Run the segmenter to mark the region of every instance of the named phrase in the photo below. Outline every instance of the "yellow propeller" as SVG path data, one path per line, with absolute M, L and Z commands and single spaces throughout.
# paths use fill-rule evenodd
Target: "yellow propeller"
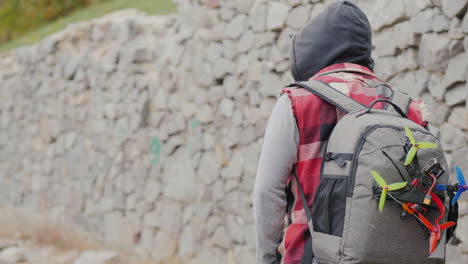
M 397 190 L 403 188 L 407 185 L 407 182 L 401 182 L 395 183 L 388 185 L 382 177 L 375 171 L 371 170 L 371 173 L 374 179 L 378 185 L 382 188 L 382 192 L 379 203 L 379 211 L 382 212 L 385 203 L 387 192 Z
M 416 142 L 414 137 L 410 129 L 406 126 L 405 127 L 405 132 L 407 136 L 410 141 L 411 147 L 407 154 L 404 165 L 406 166 L 411 163 L 415 156 L 416 156 L 418 149 L 423 149 L 438 148 L 437 144 L 436 144 L 429 142 Z

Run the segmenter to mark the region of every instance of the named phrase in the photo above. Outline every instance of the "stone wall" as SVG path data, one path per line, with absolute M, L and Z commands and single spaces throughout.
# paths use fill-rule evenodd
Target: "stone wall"
M 0 205 L 24 208 L 32 213 L 47 215 L 51 220 L 74 224 L 95 233 L 112 243 L 127 247 L 164 263 L 179 260 L 184 263 L 254 263 L 255 246 L 252 208 L 252 193 L 257 163 L 266 122 L 282 86 L 291 82 L 288 62 L 289 36 L 332 1 L 308 0 L 267 1 L 263 0 L 178 0 L 178 15 L 159 17 L 147 16 L 135 11 L 118 12 L 97 20 L 75 24 L 33 46 L 17 49 L 0 57 Z M 376 72 L 395 87 L 427 102 L 432 113 L 431 119 L 451 160 L 468 171 L 468 111 L 467 107 L 468 31 L 467 0 L 389 0 L 385 1 L 357 0 L 366 12 L 374 29 Z M 468 252 L 468 217 L 462 217 L 458 235 L 463 242 L 457 247 Z M 468 214 L 468 200 L 461 200 L 461 216 Z

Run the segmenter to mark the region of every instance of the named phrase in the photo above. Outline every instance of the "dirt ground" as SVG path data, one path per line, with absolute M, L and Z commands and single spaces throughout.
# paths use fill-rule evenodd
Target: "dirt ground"
M 125 249 L 112 248 L 107 246 L 97 238 L 86 232 L 70 228 L 63 225 L 53 224 L 39 217 L 33 217 L 15 209 L 0 209 L 0 264 L 12 264 L 16 263 L 27 264 L 159 264 L 130 253 Z M 461 248 L 456 245 L 449 244 L 447 247 L 447 264 L 468 264 L 468 259 L 462 253 Z M 176 260 L 170 263 L 165 262 L 165 264 L 183 264 Z

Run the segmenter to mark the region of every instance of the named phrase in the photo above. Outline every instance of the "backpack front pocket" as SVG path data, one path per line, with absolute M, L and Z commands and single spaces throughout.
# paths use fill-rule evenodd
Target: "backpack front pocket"
M 315 231 L 335 236 L 341 237 L 343 232 L 344 221 L 346 205 L 346 200 L 348 180 L 348 176 L 327 175 L 323 175 L 320 183 L 316 191 L 314 201 L 314 205 L 312 208 L 312 215 L 314 230 Z

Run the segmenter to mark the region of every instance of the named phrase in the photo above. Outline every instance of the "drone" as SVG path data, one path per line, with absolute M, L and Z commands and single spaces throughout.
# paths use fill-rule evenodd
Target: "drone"
M 411 130 L 405 125 L 405 130 L 406 138 L 404 148 L 406 152 L 406 156 L 402 158 L 405 167 L 411 178 L 411 182 L 407 181 L 388 184 L 378 172 L 371 170 L 370 172 L 378 186 L 374 191 L 380 192 L 379 203 L 379 212 L 383 211 L 385 202 L 388 196 L 402 207 L 402 213 L 400 217 L 403 221 L 408 215 L 412 215 L 418 220 L 425 231 L 430 233 L 429 248 L 429 254 L 434 252 L 441 237 L 441 231 L 452 227 L 457 224 L 452 221 L 444 223 L 440 223 L 445 213 L 444 205 L 440 197 L 434 191 L 446 190 L 451 200 L 452 206 L 456 204 L 462 193 L 466 191 L 468 187 L 460 168 L 455 166 L 456 175 L 459 182 L 453 185 L 441 184 L 437 184 L 437 179 L 446 172 L 444 168 L 435 158 L 429 160 L 421 170 L 416 170 L 410 165 L 417 156 L 418 149 L 430 149 L 439 147 L 435 144 L 430 142 L 416 142 Z M 430 209 L 438 209 L 439 215 L 432 224 L 424 215 Z

